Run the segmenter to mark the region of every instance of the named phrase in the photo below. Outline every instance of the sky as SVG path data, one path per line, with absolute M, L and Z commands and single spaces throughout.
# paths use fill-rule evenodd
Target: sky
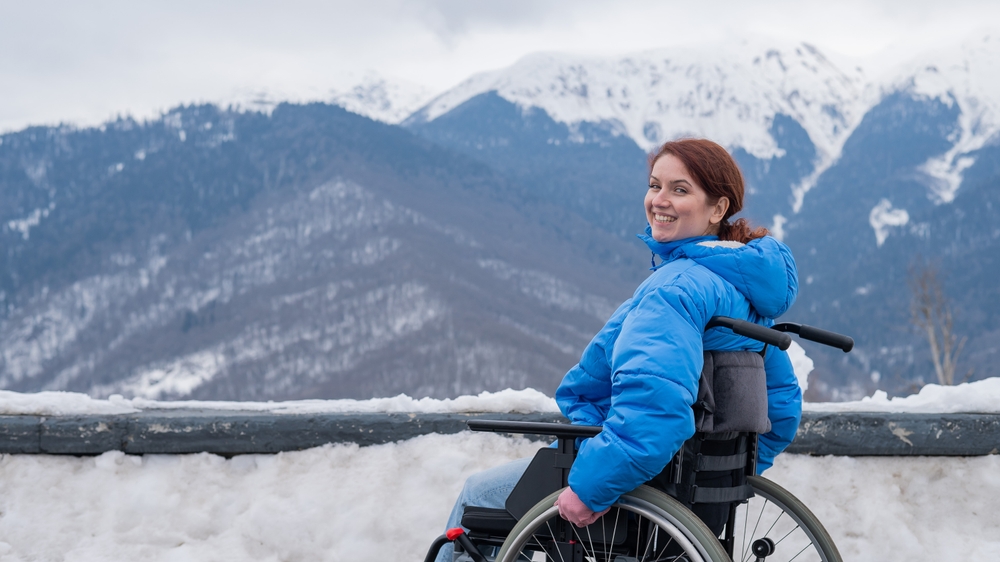
M 440 93 L 477 72 L 506 67 L 530 52 L 549 51 L 606 56 L 673 46 L 694 46 L 746 35 L 809 42 L 831 56 L 852 57 L 863 63 L 901 58 L 939 43 L 956 42 L 983 29 L 984 22 L 1000 22 L 1000 2 L 977 0 L 886 0 L 826 2 L 779 0 L 748 2 L 730 0 L 688 1 L 620 0 L 613 3 L 594 0 L 365 0 L 205 1 L 179 0 L 153 2 L 42 0 L 34 1 L 0 0 L 0 133 L 19 130 L 30 125 L 94 125 L 123 114 L 147 119 L 182 103 L 235 101 L 265 91 L 272 99 L 327 100 L 332 89 L 346 90 L 370 72 L 424 89 L 429 94 Z

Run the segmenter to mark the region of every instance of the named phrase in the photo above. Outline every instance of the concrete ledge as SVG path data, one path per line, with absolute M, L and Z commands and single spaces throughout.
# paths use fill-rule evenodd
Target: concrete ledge
M 877 456 L 918 455 L 941 456 L 968 456 L 998 454 L 1000 450 L 1000 414 L 909 414 L 887 413 L 804 413 L 796 438 L 786 451 L 794 453 L 822 455 Z
M 150 410 L 134 414 L 43 417 L 39 416 L 0 416 L 0 453 L 25 454 L 97 455 L 107 451 L 118 450 L 131 454 L 179 454 L 205 452 L 229 456 L 243 454 L 301 450 L 329 443 L 351 442 L 363 446 L 393 442 L 429 433 L 456 433 L 466 429 L 466 421 L 474 418 L 556 422 L 566 420 L 557 414 L 300 414 L 280 415 L 258 412 L 211 410 Z M 787 452 L 816 455 L 880 456 L 918 455 L 967 456 L 1000 453 L 1000 414 L 809 413 L 805 412 L 797 436 Z
M 180 454 L 206 452 L 228 456 L 244 454 L 302 450 L 330 443 L 352 442 L 362 446 L 388 443 L 430 433 L 457 433 L 467 429 L 466 420 L 477 418 L 554 422 L 566 420 L 557 414 L 408 414 L 404 413 L 376 414 L 353 413 L 343 414 L 274 414 L 258 412 L 218 410 L 149 410 L 134 414 L 41 417 L 37 416 L 0 416 L 0 453 L 29 454 L 96 455 L 116 449 L 131 454 Z

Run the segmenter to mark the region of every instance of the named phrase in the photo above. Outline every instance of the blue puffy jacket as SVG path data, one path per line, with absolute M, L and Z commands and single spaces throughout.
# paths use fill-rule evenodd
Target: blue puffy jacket
M 598 436 L 584 441 L 569 477 L 569 485 L 594 512 L 610 506 L 622 495 L 657 475 L 695 430 L 692 406 L 696 398 L 704 350 L 760 350 L 763 344 L 722 329 L 703 330 L 712 315 L 735 317 L 768 326 L 791 306 L 798 291 L 796 268 L 788 247 L 770 236 L 744 244 L 720 241 L 714 235 L 664 243 L 653 240 L 648 229 L 641 237 L 662 262 L 627 302 L 623 303 L 585 349 L 579 364 L 567 373 L 555 395 L 563 414 L 576 424 L 601 425 L 604 429 Z M 766 469 L 794 437 L 801 415 L 801 393 L 787 354 L 769 345 L 765 360 L 768 394 L 768 415 L 773 429 L 760 437 L 758 472 Z

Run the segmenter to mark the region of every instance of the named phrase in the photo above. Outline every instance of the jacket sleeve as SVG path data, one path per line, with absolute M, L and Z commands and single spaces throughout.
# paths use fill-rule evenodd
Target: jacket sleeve
M 631 298 L 622 304 L 584 350 L 580 362 L 569 371 L 556 391 L 556 400 L 562 412 L 573 424 L 584 425 L 602 425 L 607 416 L 612 391 L 611 378 L 611 351 L 620 331 L 622 321 L 631 306 Z
M 757 474 L 761 473 L 772 466 L 774 458 L 790 444 L 795 437 L 801 417 L 802 403 L 802 393 L 787 353 L 773 346 L 768 346 L 765 362 L 766 380 L 768 395 L 768 417 L 771 423 L 771 431 L 760 436 L 757 466 Z
M 705 295 L 692 299 L 684 288 L 673 285 L 665 285 L 645 295 L 623 321 L 612 355 L 610 369 L 610 406 L 601 434 L 582 443 L 569 477 L 569 485 L 586 505 L 596 512 L 608 507 L 621 495 L 637 487 L 659 473 L 685 440 L 695 432 L 692 405 L 696 397 L 698 381 L 703 361 L 702 348 L 702 330 L 707 319 Z

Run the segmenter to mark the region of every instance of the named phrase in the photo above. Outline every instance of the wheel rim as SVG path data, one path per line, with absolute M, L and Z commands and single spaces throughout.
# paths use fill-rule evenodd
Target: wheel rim
M 668 562 L 675 561 L 705 562 L 709 558 L 700 546 L 696 546 L 670 514 L 639 498 L 623 496 L 611 511 L 601 519 L 605 521 L 597 539 L 590 527 L 581 529 L 570 525 L 576 541 L 583 549 L 584 560 L 591 562 Z M 513 537 L 502 559 L 506 561 L 541 561 L 570 562 L 551 546 L 551 537 L 556 531 L 556 523 L 559 519 L 558 507 L 553 506 L 542 513 L 535 522 Z M 630 533 L 627 529 L 627 521 L 641 531 Z
M 738 507 L 734 529 L 733 562 L 750 562 L 758 559 L 754 553 L 755 542 L 759 548 L 763 540 L 771 540 L 774 552 L 761 559 L 767 562 L 840 562 L 841 558 L 829 535 L 813 514 L 792 495 L 775 484 L 760 478 L 752 478 L 755 497 Z

